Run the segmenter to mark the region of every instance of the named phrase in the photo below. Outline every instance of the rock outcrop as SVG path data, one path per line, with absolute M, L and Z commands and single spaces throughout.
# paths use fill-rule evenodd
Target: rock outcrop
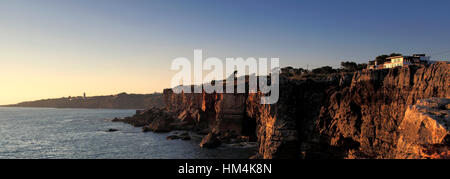
M 218 138 L 218 134 L 213 133 L 209 133 L 209 134 L 205 136 L 202 140 L 200 144 L 200 147 L 205 148 L 213 148 L 217 147 L 221 145 L 221 141 Z
M 429 99 L 419 100 L 416 104 L 408 107 L 405 113 L 405 116 L 398 129 L 399 135 L 397 146 L 396 154 L 395 158 L 407 158 L 411 159 L 430 158 L 441 158 L 450 159 L 450 99 L 442 98 L 433 98 Z
M 172 130 L 176 129 L 175 119 L 171 113 L 166 112 L 166 110 L 159 108 L 154 107 L 156 108 L 152 108 L 145 110 L 137 110 L 135 115 L 131 117 L 127 117 L 122 119 L 116 118 L 111 121 L 116 122 L 124 122 L 132 125 L 136 127 L 142 127 L 143 132 L 169 132 Z

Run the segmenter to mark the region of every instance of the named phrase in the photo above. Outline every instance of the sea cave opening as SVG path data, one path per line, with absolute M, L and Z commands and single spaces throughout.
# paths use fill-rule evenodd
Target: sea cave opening
M 249 138 L 249 142 L 256 142 L 257 140 L 257 130 L 256 132 L 257 127 L 256 118 L 251 117 L 247 115 L 244 115 L 244 119 L 242 122 L 242 136 L 248 136 Z

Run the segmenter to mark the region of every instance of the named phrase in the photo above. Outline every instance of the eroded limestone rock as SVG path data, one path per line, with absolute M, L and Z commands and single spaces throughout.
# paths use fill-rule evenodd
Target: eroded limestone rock
M 415 159 L 436 157 L 449 158 L 450 143 L 446 140 L 450 135 L 450 109 L 446 108 L 449 103 L 450 105 L 450 99 L 442 98 L 432 98 L 430 99 L 426 99 L 418 100 L 416 104 L 411 106 L 406 110 L 404 118 L 398 129 L 399 133 L 396 158 L 408 158 Z

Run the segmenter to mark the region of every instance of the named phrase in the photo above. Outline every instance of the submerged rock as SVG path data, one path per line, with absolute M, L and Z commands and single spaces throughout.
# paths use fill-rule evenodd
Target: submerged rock
M 168 140 L 174 140 L 179 139 L 181 138 L 177 135 L 170 135 L 165 138 Z
M 174 140 L 178 139 L 185 140 L 191 140 L 191 135 L 190 137 L 189 133 L 186 132 L 178 135 L 177 133 L 174 133 L 174 135 L 170 135 L 166 137 L 168 141 L 169 140 Z
M 183 133 L 179 135 L 180 139 L 183 140 L 191 140 L 191 135 L 190 137 L 189 133 L 185 132 L 187 133 Z
M 105 132 L 114 132 L 119 131 L 119 129 L 115 129 L 111 128 L 112 129 L 109 129 Z

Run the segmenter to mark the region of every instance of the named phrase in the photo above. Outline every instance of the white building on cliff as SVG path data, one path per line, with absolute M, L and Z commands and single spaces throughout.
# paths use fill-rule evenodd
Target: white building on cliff
M 425 54 L 415 54 L 412 56 L 395 56 L 386 58 L 386 61 L 382 64 L 377 64 L 377 61 L 369 61 L 368 69 L 383 69 L 399 67 L 416 64 L 427 64 L 431 63 L 430 58 L 430 57 Z

